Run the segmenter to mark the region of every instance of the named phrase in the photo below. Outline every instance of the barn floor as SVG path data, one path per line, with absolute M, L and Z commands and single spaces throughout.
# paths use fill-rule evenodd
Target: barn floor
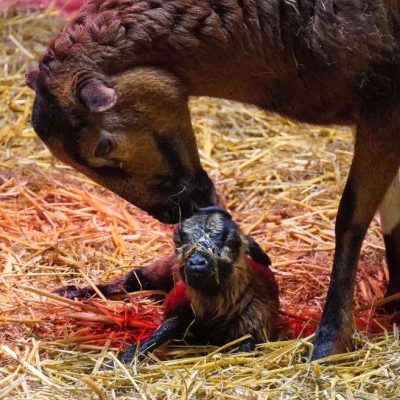
M 383 243 L 377 219 L 373 222 L 363 246 L 354 299 L 357 328 L 354 335 L 357 351 L 333 357 L 334 365 L 303 362 L 304 351 L 312 348 L 311 338 L 326 296 L 334 245 L 334 218 L 352 156 L 352 141 L 349 129 L 298 125 L 250 106 L 211 99 L 193 99 L 190 106 L 203 164 L 226 197 L 228 208 L 246 233 L 253 235 L 270 255 L 280 288 L 282 317 L 289 332 L 277 342 L 265 344 L 258 352 L 250 354 L 221 353 L 221 349 L 170 345 L 159 350 L 155 355 L 132 366 L 118 366 L 113 370 L 104 369 L 104 363 L 115 358 L 119 347 L 148 335 L 160 320 L 162 307 L 152 293 L 141 293 L 114 300 L 94 299 L 87 302 L 70 302 L 51 295 L 51 290 L 68 284 L 87 285 L 112 279 L 135 267 L 144 265 L 172 251 L 172 226 L 163 225 L 55 159 L 36 137 L 28 122 L 34 94 L 24 85 L 23 73 L 33 66 L 60 25 L 49 12 L 38 11 L 27 14 L 5 14 L 0 17 L 1 52 L 0 99 L 0 398 L 27 399 L 238 399 L 390 399 L 400 397 L 400 346 L 398 329 L 369 311 L 370 304 L 384 295 L 387 276 Z

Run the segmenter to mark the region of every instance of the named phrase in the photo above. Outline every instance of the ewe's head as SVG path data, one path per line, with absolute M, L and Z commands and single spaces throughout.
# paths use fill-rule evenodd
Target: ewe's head
M 177 77 L 162 69 L 150 67 L 138 67 L 121 74 L 110 76 L 97 75 L 89 70 L 79 70 L 73 73 L 68 69 L 64 71 L 60 70 L 55 74 L 48 71 L 42 62 L 40 70 L 31 70 L 26 75 L 26 82 L 36 93 L 32 116 L 32 125 L 39 136 L 56 157 L 155 217 L 163 222 L 174 223 L 193 214 L 197 208 L 215 204 L 215 194 L 213 184 L 201 167 L 188 107 L 188 97 L 183 82 Z

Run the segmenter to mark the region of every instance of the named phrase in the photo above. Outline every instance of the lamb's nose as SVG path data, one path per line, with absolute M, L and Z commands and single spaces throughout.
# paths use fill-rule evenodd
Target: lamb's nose
M 200 254 L 195 254 L 191 256 L 187 262 L 186 267 L 186 271 L 190 273 L 204 274 L 208 271 L 209 265 L 209 261 L 204 255 Z

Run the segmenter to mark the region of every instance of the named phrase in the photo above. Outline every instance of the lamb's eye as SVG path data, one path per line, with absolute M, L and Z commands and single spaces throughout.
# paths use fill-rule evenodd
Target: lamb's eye
M 96 149 L 94 155 L 98 158 L 104 158 L 110 154 L 115 148 L 115 143 L 111 138 L 107 137 L 106 137 L 101 140 Z

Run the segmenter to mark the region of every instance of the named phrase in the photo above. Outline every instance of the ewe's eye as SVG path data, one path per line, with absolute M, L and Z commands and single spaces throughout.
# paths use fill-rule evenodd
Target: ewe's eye
M 104 158 L 108 156 L 114 149 L 115 147 L 115 143 L 111 138 L 107 137 L 106 137 L 101 140 L 96 149 L 94 155 L 98 158 Z

